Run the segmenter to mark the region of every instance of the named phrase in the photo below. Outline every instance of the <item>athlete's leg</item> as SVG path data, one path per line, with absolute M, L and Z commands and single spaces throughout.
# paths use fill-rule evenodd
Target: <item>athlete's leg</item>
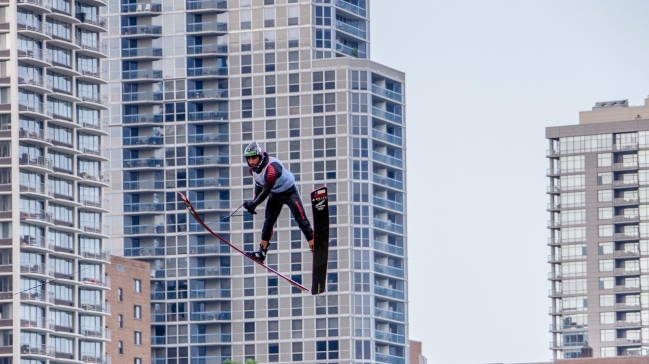
M 313 250 L 314 241 L 314 237 L 312 228 L 310 223 L 306 216 L 304 207 L 301 198 L 296 188 L 292 188 L 291 192 L 286 196 L 286 203 L 289 207 L 292 213 L 294 218 L 306 239 L 307 239 L 310 249 Z
M 262 230 L 261 239 L 261 245 L 264 250 L 268 249 L 269 241 L 273 234 L 273 227 L 277 220 L 281 212 L 283 204 L 281 198 L 276 193 L 271 193 L 267 200 L 265 212 L 265 218 Z

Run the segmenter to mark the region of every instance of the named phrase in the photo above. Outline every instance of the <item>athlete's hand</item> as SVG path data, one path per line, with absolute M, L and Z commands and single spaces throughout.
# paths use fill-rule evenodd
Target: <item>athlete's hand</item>
M 245 201 L 243 204 L 243 208 L 247 210 L 250 214 L 256 214 L 255 210 L 256 206 L 254 204 L 253 206 L 253 201 Z

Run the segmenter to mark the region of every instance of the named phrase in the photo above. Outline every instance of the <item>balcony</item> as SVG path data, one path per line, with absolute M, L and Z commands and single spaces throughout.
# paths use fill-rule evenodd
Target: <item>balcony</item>
M 164 211 L 164 203 L 148 202 L 141 202 L 139 203 L 124 203 L 124 212 L 160 212 Z
M 397 102 L 402 102 L 402 98 L 403 98 L 401 94 L 391 90 L 383 88 L 377 85 L 373 84 L 372 83 L 371 88 L 372 93 L 373 93 L 385 98 L 390 99 Z
M 162 27 L 157 25 L 133 25 L 129 26 L 121 26 L 121 33 L 123 36 L 130 37 L 134 36 L 146 38 L 156 38 L 162 36 Z
M 142 180 L 138 181 L 124 181 L 123 190 L 160 190 L 164 188 L 164 181 L 156 180 Z
M 615 268 L 613 273 L 617 276 L 630 275 L 639 275 L 640 273 L 640 268 L 638 267 L 631 267 L 627 268 Z
M 50 276 L 50 272 L 53 270 L 51 266 L 41 263 L 37 263 L 28 262 L 24 263 L 21 263 L 20 268 L 20 274 L 32 274 Z
M 212 334 L 192 334 L 190 337 L 190 343 L 227 343 L 231 342 L 231 334 L 225 333 L 214 333 Z
M 20 244 L 21 248 L 38 248 L 54 250 L 52 249 L 54 248 L 52 239 L 41 236 L 32 236 L 22 235 L 20 238 Z
M 193 12 L 207 12 L 211 10 L 214 11 L 226 11 L 228 6 L 227 4 L 227 0 L 200 0 L 196 1 L 192 0 L 188 0 L 186 3 L 186 10 Z
M 615 327 L 638 327 L 642 326 L 642 322 L 638 321 L 633 321 L 617 320 L 615 323 Z
M 227 32 L 228 28 L 228 24 L 224 22 L 197 22 L 193 23 L 187 23 L 187 33 L 222 33 Z
M 220 164 L 225 165 L 229 164 L 229 156 L 225 155 L 214 155 L 212 156 L 189 156 L 188 161 L 190 166 L 201 165 L 215 165 Z
M 206 224 L 214 231 L 221 231 L 221 232 L 230 230 L 230 223 L 226 221 L 224 222 L 213 221 Z M 199 223 L 197 222 L 190 222 L 189 225 L 189 231 L 192 232 L 201 232 L 205 231 L 204 227 Z
M 151 158 L 141 158 L 123 159 L 123 168 L 139 168 L 154 167 L 152 168 L 159 167 L 163 167 L 164 163 L 163 164 L 163 159 L 150 157 Z
M 188 121 L 207 121 L 228 120 L 228 111 L 201 111 L 197 112 L 188 112 Z
M 637 179 L 631 179 L 629 180 L 614 180 L 613 183 L 613 187 L 616 188 L 627 188 L 638 187 L 639 183 Z
M 122 57 L 127 58 L 138 58 L 143 60 L 146 59 L 157 59 L 162 57 L 162 48 L 152 47 L 137 47 L 133 48 L 122 48 Z
M 619 240 L 635 240 L 640 238 L 638 237 L 640 237 L 638 232 L 631 232 L 627 233 L 614 233 L 614 240 L 618 241 Z
M 44 24 L 40 21 L 33 19 L 22 18 L 16 20 L 17 29 L 19 33 L 26 33 L 25 35 L 35 39 L 43 40 L 46 39 L 51 39 L 52 29 L 49 24 Z
M 613 222 L 616 223 L 629 223 L 638 222 L 639 220 L 639 216 L 627 216 L 621 215 L 619 216 L 613 216 Z
M 52 319 L 49 319 L 45 317 L 35 316 L 20 316 L 20 328 L 27 328 L 50 329 L 54 323 Z
M 617 206 L 626 205 L 635 205 L 639 204 L 639 199 L 637 198 L 614 198 L 613 200 L 613 204 Z
M 192 204 L 196 210 L 200 210 L 229 209 L 230 207 L 230 200 L 197 200 L 192 202 Z
M 187 69 L 187 77 L 200 77 L 207 76 L 205 77 L 214 76 L 228 76 L 228 67 L 210 66 L 206 66 L 204 67 L 195 67 Z
M 404 313 L 388 310 L 381 309 L 379 308 L 375 308 L 375 316 L 378 317 L 390 320 L 402 322 L 405 322 L 405 315 Z
M 374 241 L 374 249 L 387 253 L 399 256 L 404 256 L 405 252 L 403 247 L 398 246 L 390 244 L 382 243 L 383 242 Z
M 82 178 L 86 183 L 90 182 L 90 184 L 106 185 L 110 183 L 109 172 L 93 171 L 84 171 L 82 172 L 78 172 L 78 176 Z
M 374 205 L 396 211 L 403 212 L 404 208 L 403 204 L 398 202 L 378 197 L 377 196 L 373 196 L 373 201 Z
M 383 119 L 392 122 L 399 124 L 402 124 L 402 116 L 397 114 L 393 113 L 380 109 L 376 107 L 372 107 L 372 115 Z
M 397 136 L 379 131 L 375 129 L 372 129 L 372 137 L 379 140 L 399 146 L 402 146 L 403 144 L 402 138 Z
M 201 277 L 222 276 L 228 276 L 232 273 L 230 273 L 230 267 L 198 267 L 194 268 L 190 268 L 190 277 Z
M 206 311 L 204 312 L 192 312 L 190 315 L 190 321 L 208 321 L 227 320 L 231 320 L 231 311 Z
M 49 12 L 52 10 L 51 1 L 47 0 L 18 0 L 17 2 L 18 6 L 27 9 L 40 13 L 44 11 Z
M 130 257 L 150 257 L 161 256 L 165 255 L 165 250 L 163 247 L 147 246 L 142 247 L 124 248 L 124 252 L 125 256 Z M 164 299 L 163 297 L 159 299 Z
M 20 188 L 20 192 L 24 194 L 31 194 L 44 195 L 52 197 L 54 194 L 49 192 L 46 185 L 42 183 L 34 181 L 28 181 L 20 180 L 19 183 Z
M 47 66 L 51 66 L 52 61 L 52 57 L 51 52 L 42 49 L 37 47 L 22 46 L 18 48 L 18 57 L 23 61 L 42 67 Z
M 51 224 L 53 221 L 52 214 L 41 209 L 33 208 L 21 208 L 20 213 L 20 220 L 26 220 L 37 221 L 46 223 Z
M 373 150 L 372 155 L 373 159 L 382 163 L 390 165 L 394 167 L 401 168 L 403 168 L 403 160 L 398 158 L 394 157 L 374 151 Z
M 377 273 L 402 278 L 406 275 L 403 269 L 386 265 L 380 264 L 375 262 L 374 265 L 374 272 Z
M 616 285 L 614 288 L 614 292 L 637 292 L 641 290 L 641 287 L 638 285 L 634 286 L 630 285 Z
M 84 275 L 86 276 L 82 276 L 80 280 L 85 284 L 94 285 L 109 288 L 110 286 L 110 277 L 106 276 L 96 275 Z
M 132 136 L 130 137 L 123 137 L 123 146 L 157 146 L 163 144 L 163 136 Z
M 77 95 L 83 102 L 100 105 L 106 108 L 108 107 L 108 100 L 107 96 L 96 92 L 78 90 Z
M 124 234 L 132 235 L 153 234 L 159 235 L 165 233 L 164 225 L 144 224 L 146 225 L 130 225 L 124 226 Z
M 625 345 L 638 346 L 642 345 L 643 341 L 642 339 L 638 338 L 616 338 L 616 342 L 615 340 L 616 345 Z
M 93 221 L 81 221 L 79 224 L 79 229 L 88 234 L 101 235 L 106 236 L 110 236 L 109 227 L 108 225 Z
M 133 114 L 131 115 L 124 115 L 122 122 L 125 124 L 153 124 L 162 123 L 163 119 L 162 115 L 158 114 Z
M 107 55 L 107 46 L 105 43 L 95 40 L 84 38 L 76 37 L 76 44 L 84 51 L 89 51 L 91 56 L 105 58 Z
M 79 308 L 80 308 L 87 311 L 91 311 L 101 313 L 110 313 L 110 304 L 107 302 L 82 300 L 79 304 Z
M 342 9 L 348 12 L 364 18 L 366 17 L 366 9 L 352 4 L 346 1 L 342 0 L 335 0 L 335 7 Z
M 20 301 L 27 301 L 45 303 L 54 303 L 54 296 L 49 293 L 50 292 L 44 291 L 39 291 L 35 289 L 24 291 L 20 291 Z
M 75 25 L 79 28 L 82 28 L 96 32 L 107 32 L 107 18 L 103 17 L 96 14 L 83 12 L 82 8 L 76 8 L 76 17 L 81 23 Z
M 188 143 L 227 143 L 229 139 L 229 133 L 202 133 L 200 134 L 188 134 Z
M 375 360 L 380 363 L 397 364 L 406 364 L 406 362 L 405 358 L 397 356 L 389 355 L 387 354 L 375 353 Z
M 353 48 L 338 42 L 336 42 L 335 45 L 335 50 L 338 52 L 345 54 L 345 55 L 357 58 L 367 58 L 367 54 L 365 52 L 361 51 L 356 48 Z
M 378 340 L 387 341 L 400 344 L 405 344 L 405 337 L 406 336 L 377 330 L 375 330 L 375 339 Z
M 187 95 L 187 99 L 219 99 L 228 97 L 228 91 L 229 90 L 225 89 L 214 88 L 212 89 L 188 90 Z
M 375 174 L 373 174 L 372 177 L 372 181 L 381 185 L 400 190 L 403 190 L 403 182 L 398 180 L 394 179 L 388 177 Z
M 404 233 L 404 226 L 393 222 L 382 220 L 375 218 L 373 220 L 373 225 L 376 229 L 377 228 L 390 231 L 395 233 L 402 234 Z
M 90 132 L 97 131 L 101 134 L 108 134 L 107 124 L 100 119 L 89 117 L 77 117 L 77 124 L 85 128 L 92 129 L 92 131 L 85 131 Z
M 122 101 L 127 102 L 156 102 L 154 103 L 162 102 L 163 96 L 162 92 L 150 91 L 143 91 L 139 92 L 122 93 Z
M 195 178 L 189 179 L 189 187 L 192 188 L 217 187 L 229 187 L 229 178 L 223 178 L 215 177 L 213 178 Z
M 405 292 L 398 290 L 392 289 L 388 287 L 383 287 L 375 285 L 374 286 L 374 292 L 375 294 L 400 300 L 404 300 L 405 298 Z
M 616 250 L 615 252 L 614 250 L 613 256 L 617 258 L 634 257 L 639 257 L 640 255 L 640 251 L 636 250 Z
M 613 163 L 612 166 L 612 170 L 616 171 L 633 170 L 637 170 L 639 167 L 637 162 L 632 163 L 626 162 L 622 162 L 620 163 Z
M 642 308 L 641 307 L 640 303 L 615 303 L 615 309 L 618 310 L 639 310 Z
M 95 353 L 81 353 L 80 357 L 81 361 L 82 361 L 87 364 L 109 364 L 111 363 L 111 359 L 110 355 L 106 354 L 103 355 Z
M 36 355 L 49 356 L 54 357 L 54 346 L 49 345 L 32 343 L 26 342 L 21 342 L 20 349 L 20 355 Z
M 106 340 L 110 340 L 110 329 L 106 328 L 98 327 L 89 327 L 85 326 L 80 328 L 79 334 L 86 338 L 102 339 Z
M 129 15 L 130 16 L 156 16 L 160 14 L 162 8 L 160 3 L 133 3 L 129 4 L 121 4 L 121 12 Z
M 210 299 L 227 298 L 231 298 L 231 289 L 191 289 L 190 292 L 190 299 Z
M 216 55 L 218 54 L 221 55 L 227 54 L 228 50 L 228 46 L 225 44 L 205 44 L 201 45 L 187 45 L 187 55 L 207 55 L 211 54 Z
M 141 69 L 139 70 L 126 70 L 122 72 L 122 79 L 127 80 L 135 80 L 140 79 L 149 81 L 154 82 L 160 81 L 162 78 L 162 70 L 146 69 Z
M 44 103 L 36 101 L 30 100 L 18 100 L 18 106 L 19 112 L 27 114 L 36 118 L 41 118 L 43 117 L 52 118 L 53 114 L 52 109 L 49 105 L 45 105 Z

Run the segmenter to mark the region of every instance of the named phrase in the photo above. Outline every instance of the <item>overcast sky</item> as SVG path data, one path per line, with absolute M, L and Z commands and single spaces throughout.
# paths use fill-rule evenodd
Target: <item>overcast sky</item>
M 578 111 L 590 110 L 596 101 L 627 99 L 633 105 L 641 105 L 649 92 L 648 16 L 649 1 L 474 0 L 371 0 L 371 59 L 406 72 L 407 131 L 410 339 L 421 341 L 429 363 L 444 364 L 506 363 L 548 361 L 550 357 L 548 265 L 547 194 L 545 127 L 578 123 Z

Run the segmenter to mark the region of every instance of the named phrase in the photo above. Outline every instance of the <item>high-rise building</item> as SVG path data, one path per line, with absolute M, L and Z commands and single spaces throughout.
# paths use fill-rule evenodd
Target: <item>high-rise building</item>
M 0 5 L 0 336 L 0 363 L 42 364 L 47 363 L 110 363 L 104 347 L 110 338 L 104 324 L 110 308 L 105 304 L 105 291 L 110 287 L 104 269 L 109 260 L 109 252 L 105 244 L 108 232 L 102 216 L 108 211 L 102 188 L 109 186 L 102 171 L 102 162 L 108 160 L 101 138 L 109 134 L 102 124 L 102 110 L 107 109 L 107 101 L 101 91 L 107 80 L 100 67 L 100 60 L 108 55 L 99 35 L 107 30 L 105 19 L 99 15 L 107 3 L 101 0 L 21 0 L 15 1 L 1 0 Z
M 548 222 L 551 271 L 549 277 L 551 288 L 549 293 L 552 303 L 550 310 L 552 321 L 550 329 L 553 338 L 549 345 L 556 359 L 575 358 L 584 356 L 607 357 L 645 355 L 649 354 L 649 98 L 643 106 L 629 106 L 627 100 L 596 103 L 592 110 L 580 113 L 579 124 L 547 128 L 549 170 L 548 207 L 550 218 Z
M 405 364 L 408 360 L 408 327 L 406 249 L 404 73 L 369 60 L 369 2 L 364 0 L 190 0 L 160 3 L 111 1 L 108 8 L 110 57 L 108 63 L 112 104 L 110 111 L 113 226 L 124 226 L 113 240 L 113 252 L 151 263 L 152 337 L 166 339 L 152 344 L 152 363 L 218 364 L 228 357 L 238 361 L 253 357 L 260 362 L 385 363 Z M 331 242 L 327 293 L 316 297 L 299 292 L 235 253 L 201 228 L 186 211 L 175 192 L 184 191 L 211 228 L 245 250 L 257 250 L 264 210 L 260 205 L 257 214 L 224 218 L 253 195 L 253 182 L 241 152 L 251 140 L 259 141 L 270 155 L 277 156 L 295 176 L 308 212 L 310 190 L 326 184 L 330 192 Z M 276 226 L 267 264 L 310 286 L 311 257 L 306 241 L 285 208 Z

